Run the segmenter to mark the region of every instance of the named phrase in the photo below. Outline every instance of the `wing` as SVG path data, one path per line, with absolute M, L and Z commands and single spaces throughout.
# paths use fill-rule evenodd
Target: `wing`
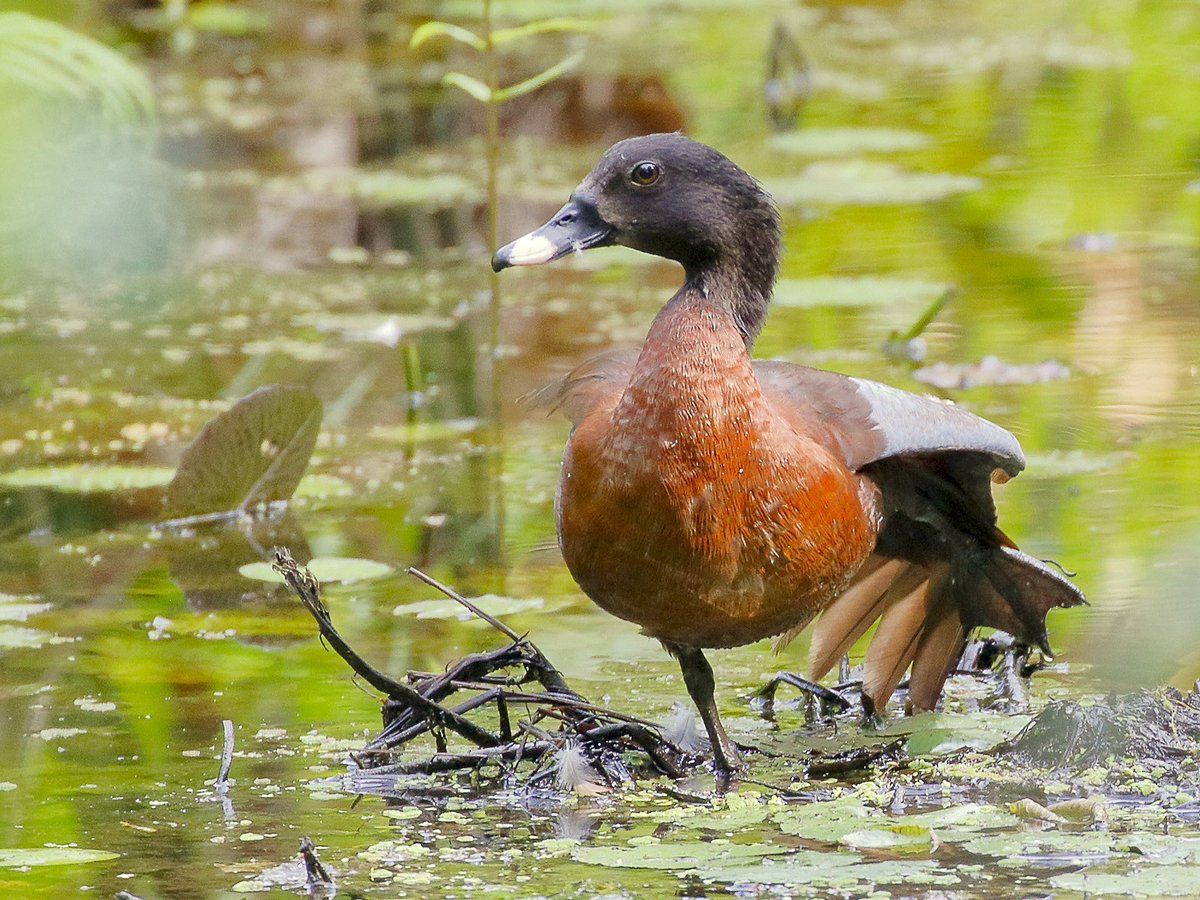
M 865 659 L 864 698 L 876 708 L 882 708 L 911 665 L 908 702 L 915 708 L 933 708 L 971 627 L 984 625 L 1005 630 L 1050 652 L 1044 621 L 1048 609 L 1084 603 L 1080 590 L 1055 569 L 1019 551 L 997 527 L 991 484 L 1020 473 L 1026 461 L 1013 434 L 952 404 L 869 381 L 770 360 L 754 364 L 757 375 L 776 407 L 801 429 L 840 454 L 849 467 L 871 479 L 880 490 L 885 520 L 873 555 L 815 624 L 810 654 L 810 675 L 818 679 L 878 620 L 878 625 Z
M 610 351 L 585 360 L 561 378 L 521 398 L 521 402 L 536 408 L 546 409 L 550 413 L 561 410 L 573 425 L 577 426 L 590 411 L 609 402 L 623 391 L 629 383 L 640 349 L 635 348 Z
M 762 386 L 783 414 L 791 417 L 799 427 L 841 455 L 849 468 L 874 477 L 879 482 L 880 469 L 905 465 L 935 475 L 945 491 L 955 492 L 985 530 L 989 532 L 996 519 L 990 483 L 1007 480 L 1025 468 L 1025 458 L 1015 437 L 1005 429 L 945 401 L 904 391 L 881 383 L 778 361 L 757 361 L 754 367 Z
M 1010 477 L 1024 469 L 1024 456 L 1016 439 L 1010 432 L 947 401 L 916 394 L 876 382 L 778 361 L 756 361 L 753 366 L 762 386 L 779 401 L 817 425 L 816 433 L 827 434 L 850 468 L 857 471 L 883 458 L 907 455 L 940 455 L 963 451 L 983 455 Z

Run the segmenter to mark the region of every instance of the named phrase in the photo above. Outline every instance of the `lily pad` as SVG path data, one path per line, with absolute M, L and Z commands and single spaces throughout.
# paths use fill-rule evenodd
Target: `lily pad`
M 88 494 L 150 489 L 164 486 L 170 482 L 175 473 L 175 469 L 153 466 L 93 465 L 72 465 L 23 468 L 0 474 L 0 486 L 11 488 L 43 488 L 62 492 Z
M 6 625 L 0 625 L 0 650 L 9 649 L 36 649 L 42 647 L 55 636 L 49 632 L 39 629 Z
M 348 313 L 313 312 L 300 315 L 295 318 L 296 324 L 308 326 L 325 333 L 338 333 L 348 340 L 380 343 L 395 347 L 401 336 L 434 330 L 444 330 L 454 327 L 456 321 L 453 317 L 421 314 L 390 314 L 374 312 L 368 313 L 359 312 Z
M 185 17 L 188 24 L 199 31 L 232 36 L 244 36 L 263 32 L 270 28 L 271 19 L 264 13 L 248 9 L 245 5 L 225 2 L 218 0 L 203 0 L 203 2 L 192 4 L 186 7 Z
M 45 847 L 41 848 L 20 848 L 10 849 L 0 848 L 0 867 L 33 867 L 70 865 L 111 860 L 119 858 L 120 854 L 115 852 L 72 847 Z
M 907 750 L 911 755 L 946 754 L 963 749 L 987 750 L 1013 737 L 1029 724 L 1031 717 L 1024 715 L 1001 716 L 988 713 L 957 714 L 943 713 L 924 713 L 905 720 L 886 730 L 885 734 L 908 734 Z
M 258 504 L 289 499 L 303 476 L 318 435 L 322 412 L 321 401 L 307 388 L 276 385 L 256 390 L 207 423 L 189 446 L 168 491 L 167 515 L 172 518 L 252 508 Z
M 941 362 L 918 369 L 913 374 L 918 381 L 944 389 L 963 389 L 983 385 L 1030 384 L 1065 378 L 1070 375 L 1070 369 L 1052 358 L 1036 364 L 1019 365 L 1008 364 L 993 355 L 987 355 L 978 362 L 953 365 Z
M 823 852 L 812 850 L 801 850 L 788 855 L 785 859 L 764 858 L 761 862 L 747 864 L 739 859 L 734 865 L 707 865 L 700 867 L 696 874 L 702 879 L 738 884 L 771 885 L 808 885 L 832 877 L 846 877 L 851 867 L 862 862 L 857 854 L 842 852 Z
M 330 497 L 343 497 L 353 495 L 354 489 L 350 482 L 336 476 L 327 474 L 308 474 L 301 479 L 293 496 L 298 497 L 323 499 Z
M 52 604 L 45 602 L 37 602 L 36 595 L 30 596 L 19 596 L 0 594 L 0 621 L 13 621 L 24 622 L 31 616 L 36 615 L 51 608 Z
M 1098 454 L 1079 449 L 1068 451 L 1057 450 L 1044 453 L 1026 453 L 1027 469 L 1023 475 L 1024 479 L 1043 477 L 1047 478 L 1079 475 L 1116 469 L 1136 455 L 1128 452 L 1117 452 Z
M 897 853 L 927 853 L 933 849 L 934 841 L 933 832 L 927 827 L 891 823 L 881 828 L 864 829 L 844 835 L 841 842 L 851 848 L 862 850 L 886 850 Z
M 928 202 L 979 189 L 983 182 L 978 177 L 945 173 L 913 172 L 891 163 L 861 160 L 844 162 L 822 161 L 811 163 L 795 178 L 770 181 L 765 186 L 778 203 L 787 206 L 810 204 L 849 205 L 896 205 Z
M 475 616 L 460 604 L 450 599 L 435 599 L 396 606 L 393 611 L 393 615 L 413 615 L 420 619 L 457 619 L 465 621 Z M 488 594 L 470 600 L 486 612 L 496 616 L 510 615 L 544 607 L 545 601 L 540 598 L 514 598 Z
M 478 419 L 467 418 L 435 422 L 419 422 L 410 424 L 391 426 L 378 426 L 370 430 L 369 436 L 373 438 L 400 443 L 415 443 L 453 438 L 461 438 L 477 430 L 480 424 Z
M 713 841 L 657 842 L 612 847 L 598 846 L 581 846 L 574 849 L 571 854 L 575 861 L 612 868 L 671 869 L 691 869 L 700 866 L 713 866 L 720 863 L 742 861 L 787 854 L 788 848 L 776 845 L 759 843 L 753 844 L 736 844 L 726 840 Z
M 864 153 L 886 153 L 918 150 L 929 146 L 932 141 L 929 135 L 914 130 L 880 127 L 806 127 L 799 130 L 772 136 L 768 142 L 771 147 L 785 153 L 803 156 L 841 156 Z
M 1167 866 L 1141 867 L 1124 872 L 1096 871 L 1091 869 L 1059 875 L 1051 879 L 1051 884 L 1060 890 L 1077 891 L 1095 897 L 1111 897 L 1121 895 L 1144 897 L 1200 896 L 1200 867 L 1193 865 L 1169 865 Z
M 955 885 L 961 880 L 952 870 L 943 868 L 933 861 L 892 860 L 881 862 L 864 863 L 856 856 L 843 853 L 821 853 L 813 851 L 800 851 L 783 860 L 765 859 L 757 865 L 702 868 L 696 874 L 702 878 L 737 884 L 761 884 L 807 886 L 821 888 L 850 888 L 861 883 L 894 884 Z
M 1026 831 L 1001 833 L 981 836 L 968 841 L 962 846 L 969 852 L 981 855 L 1012 859 L 1022 859 L 1041 862 L 1049 858 L 1066 863 L 1075 863 L 1107 858 L 1114 852 L 1114 838 L 1110 833 L 1091 831 L 1078 832 L 1048 830 L 1032 832 Z
M 332 557 L 316 557 L 307 563 L 307 566 L 317 580 L 324 583 L 330 582 L 349 583 L 377 578 L 390 574 L 393 570 L 391 566 L 380 562 L 364 559 Z M 256 562 L 241 566 L 238 571 L 247 578 L 268 582 L 283 583 L 284 579 L 266 562 Z
M 390 169 L 320 170 L 309 170 L 299 179 L 301 187 L 315 193 L 356 199 L 375 208 L 385 208 L 399 206 L 423 206 L 429 208 L 450 208 L 481 199 L 483 190 L 475 183 L 455 174 L 422 175 L 395 171 Z M 267 182 L 270 189 L 290 195 L 296 191 L 296 178 L 284 177 Z
M 798 807 L 790 808 L 776 818 L 782 832 L 808 839 L 832 843 L 840 842 L 846 835 L 867 829 L 875 825 L 886 825 L 887 819 L 877 811 L 868 808 L 855 796 L 850 795 L 831 801 L 809 803 Z
M 931 302 L 951 288 L 949 284 L 914 278 L 869 276 L 865 277 L 820 276 L 808 278 L 778 280 L 772 301 L 777 305 L 787 307 L 810 307 L 829 306 L 844 307 L 887 306 L 908 302 Z

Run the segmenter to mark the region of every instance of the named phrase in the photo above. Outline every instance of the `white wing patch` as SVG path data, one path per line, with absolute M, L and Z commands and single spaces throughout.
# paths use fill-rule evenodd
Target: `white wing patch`
M 956 406 L 950 402 L 927 396 L 921 396 L 877 382 L 851 377 L 858 391 L 870 404 L 875 428 L 883 434 L 885 445 L 877 459 L 910 453 L 923 453 L 961 450 L 988 453 L 1008 464 L 1004 466 L 1012 476 L 1025 467 L 1025 459 L 1017 439 L 1005 429 Z

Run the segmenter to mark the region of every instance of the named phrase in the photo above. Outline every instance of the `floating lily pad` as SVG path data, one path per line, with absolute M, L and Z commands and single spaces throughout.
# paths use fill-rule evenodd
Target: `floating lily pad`
M 468 418 L 435 422 L 421 422 L 392 426 L 379 426 L 371 429 L 369 435 L 373 438 L 400 443 L 414 443 L 463 437 L 478 429 L 480 423 L 478 419 Z
M 748 864 L 740 859 L 728 866 L 708 864 L 700 867 L 696 874 L 702 879 L 738 884 L 807 885 L 833 877 L 847 877 L 851 867 L 861 862 L 860 855 L 843 852 L 823 852 L 811 850 L 801 850 L 788 855 L 786 859 L 765 858 L 760 862 Z
M 256 356 L 283 355 L 299 361 L 310 362 L 321 362 L 339 360 L 347 354 L 346 347 L 322 341 L 309 341 L 284 337 L 273 337 L 273 338 L 247 342 L 241 346 L 241 351 L 248 355 Z
M 391 566 L 380 562 L 365 559 L 330 557 L 317 557 L 307 563 L 307 567 L 319 582 L 330 582 L 349 583 L 377 578 L 390 574 L 393 570 Z M 238 571 L 245 577 L 262 581 L 283 583 L 284 579 L 266 562 L 255 562 L 240 567 Z
M 423 206 L 431 208 L 449 208 L 482 199 L 482 188 L 475 183 L 455 174 L 423 175 L 399 172 L 391 169 L 319 170 L 309 170 L 298 179 L 301 188 L 317 193 L 356 199 L 376 208 L 400 206 Z M 271 180 L 268 184 L 271 189 L 287 194 L 295 193 L 297 179 L 286 177 Z
M 953 365 L 941 362 L 918 369 L 913 374 L 918 381 L 945 389 L 963 389 L 983 385 L 1027 384 L 1039 383 L 1068 377 L 1071 371 L 1064 365 L 1053 359 L 1034 364 L 1021 365 L 1007 364 L 992 354 L 982 358 L 979 362 Z
M 1051 884 L 1056 888 L 1067 891 L 1077 891 L 1093 897 L 1112 897 L 1120 895 L 1142 897 L 1200 896 L 1200 866 L 1190 865 L 1167 865 L 1132 869 L 1125 872 L 1097 871 L 1091 869 L 1059 875 L 1051 879 Z
M 931 302 L 951 288 L 949 284 L 914 278 L 820 276 L 808 278 L 778 280 L 772 300 L 776 305 L 790 307 L 836 306 L 840 307 L 885 306 L 908 302 Z
M 23 468 L 0 474 L 0 486 L 11 488 L 43 488 L 63 492 L 88 494 L 150 489 L 164 486 L 170 482 L 175 473 L 175 469 L 153 466 L 93 465 L 72 465 Z
M 353 494 L 354 489 L 350 482 L 336 476 L 325 474 L 310 474 L 304 476 L 300 481 L 293 496 L 322 499 L 330 497 L 343 497 Z
M 810 803 L 794 808 L 790 807 L 775 819 L 783 833 L 796 835 L 803 838 L 831 843 L 838 843 L 847 835 L 873 826 L 886 824 L 887 819 L 877 811 L 867 808 L 858 797 L 850 795 L 831 801 Z
M 1135 456 L 1128 452 L 1118 452 L 1099 454 L 1079 449 L 1067 451 L 1052 451 L 1044 453 L 1026 453 L 1027 469 L 1023 474 L 1023 478 L 1062 477 L 1086 474 L 1115 469 Z
M 1089 861 L 1106 858 L 1114 852 L 1114 837 L 1110 833 L 1090 831 L 1075 832 L 1051 830 L 1033 832 L 1025 831 L 1007 832 L 976 837 L 963 844 L 964 849 L 975 854 L 1011 859 L 1023 859 L 1040 862 L 1049 858 L 1066 863 Z
M 52 633 L 39 629 L 4 625 L 0 625 L 0 650 L 21 648 L 26 649 L 36 649 L 42 647 L 54 637 Z
M 726 840 L 713 841 L 657 842 L 613 847 L 597 846 L 580 846 L 573 849 L 571 855 L 579 862 L 613 868 L 674 869 L 689 869 L 701 866 L 712 866 L 720 863 L 742 861 L 786 854 L 789 848 L 770 844 L 736 844 Z
M 453 317 L 427 314 L 346 313 L 313 312 L 297 316 L 294 321 L 299 325 L 309 326 L 321 332 L 341 334 L 345 339 L 381 343 L 394 346 L 403 335 L 435 330 L 444 330 L 454 327 L 456 321 Z
M 979 189 L 982 185 L 981 179 L 971 176 L 943 173 L 912 172 L 890 163 L 863 160 L 845 162 L 823 161 L 811 163 L 797 177 L 771 181 L 765 186 L 780 205 L 820 204 L 891 205 L 927 202 Z
M 932 831 L 927 827 L 891 823 L 884 827 L 861 830 L 844 835 L 841 842 L 851 848 L 862 850 L 886 850 L 896 853 L 927 853 L 932 850 L 934 843 Z
M 41 848 L 24 848 L 10 849 L 0 848 L 0 867 L 33 867 L 70 865 L 111 860 L 119 858 L 121 854 L 109 851 L 70 847 L 45 847 Z
M 772 148 L 790 154 L 806 156 L 843 156 L 862 153 L 886 153 L 918 150 L 929 146 L 931 139 L 929 135 L 914 130 L 880 127 L 806 127 L 800 130 L 774 135 L 767 141 Z
M 396 606 L 392 612 L 396 615 L 412 615 L 422 619 L 448 619 L 455 618 L 465 621 L 475 617 L 472 613 L 460 604 L 450 599 L 437 599 Z M 514 598 L 488 594 L 470 600 L 486 612 L 496 616 L 510 615 L 544 607 L 545 601 L 540 598 Z
M 907 750 L 911 755 L 944 754 L 967 748 L 985 750 L 1016 736 L 1032 719 L 1025 715 L 1000 716 L 988 713 L 957 714 L 943 713 L 924 713 L 902 721 L 883 733 L 888 734 L 908 734 Z
M 863 863 L 855 855 L 802 851 L 782 860 L 765 859 L 758 865 L 703 868 L 696 873 L 701 878 L 733 883 L 808 886 L 822 888 L 851 888 L 860 883 L 946 885 L 958 884 L 961 880 L 952 870 L 943 868 L 933 861 L 910 861 L 894 860 L 883 862 Z
M 184 14 L 188 24 L 199 31 L 234 36 L 244 36 L 263 32 L 269 29 L 271 22 L 270 17 L 261 12 L 249 9 L 246 5 L 223 2 L 217 0 L 202 0 L 202 2 L 188 5 Z
M 44 602 L 37 602 L 36 596 L 17 596 L 0 594 L 0 621 L 16 621 L 23 622 L 32 616 L 50 609 L 52 604 Z

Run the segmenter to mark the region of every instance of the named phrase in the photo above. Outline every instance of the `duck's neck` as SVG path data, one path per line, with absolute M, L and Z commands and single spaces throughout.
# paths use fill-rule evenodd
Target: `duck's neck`
M 773 252 L 760 259 L 730 259 L 686 267 L 685 284 L 666 306 L 679 305 L 706 307 L 720 314 L 728 316 L 742 338 L 747 352 L 749 352 L 765 321 L 778 266 L 777 256 Z

